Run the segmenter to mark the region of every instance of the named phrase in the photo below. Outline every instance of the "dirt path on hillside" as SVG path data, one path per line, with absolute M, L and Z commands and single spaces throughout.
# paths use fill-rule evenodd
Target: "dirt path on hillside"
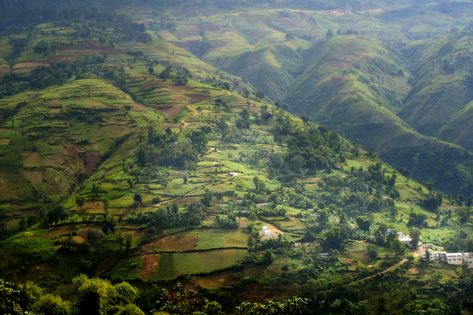
M 355 281 L 347 284 L 342 287 L 344 287 L 353 286 L 370 280 L 376 277 L 389 273 L 398 269 L 408 262 L 408 258 L 403 258 L 401 261 L 389 267 L 384 270 L 372 275 Z M 414 257 L 418 257 L 421 255 L 417 252 L 413 252 L 414 256 Z
M 388 273 L 398 269 L 399 268 L 405 264 L 408 260 L 405 258 L 399 262 L 392 266 L 382 271 L 372 275 L 355 281 L 347 284 L 342 287 L 344 287 L 353 286 L 370 280 L 374 278 Z
M 164 205 L 175 202 L 176 201 L 183 198 L 190 197 L 194 197 L 203 196 L 204 194 L 195 195 L 191 195 L 192 192 L 200 190 L 204 190 L 216 184 L 211 182 L 212 183 L 208 183 L 201 186 L 196 187 L 189 191 L 184 195 L 179 196 L 163 201 L 158 204 L 152 205 L 154 206 L 161 205 L 159 206 Z M 233 179 L 231 178 L 227 178 L 222 180 L 224 181 L 218 184 L 225 184 L 231 181 Z

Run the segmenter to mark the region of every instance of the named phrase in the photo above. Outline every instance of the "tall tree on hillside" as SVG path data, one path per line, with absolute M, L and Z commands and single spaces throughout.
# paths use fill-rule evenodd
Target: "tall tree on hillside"
M 418 249 L 420 243 L 421 237 L 421 233 L 419 229 L 415 228 L 411 229 L 409 233 L 410 233 L 410 237 L 412 238 L 411 245 L 413 249 Z

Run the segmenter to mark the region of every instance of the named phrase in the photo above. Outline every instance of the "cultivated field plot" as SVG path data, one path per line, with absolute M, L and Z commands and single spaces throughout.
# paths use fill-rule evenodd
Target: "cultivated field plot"
M 351 258 L 359 262 L 366 264 L 370 264 L 376 262 L 376 260 L 389 257 L 394 255 L 394 253 L 387 249 L 376 245 L 361 241 L 353 241 L 348 244 L 346 248 L 346 254 Z M 375 258 L 369 257 L 368 252 L 369 247 L 376 251 L 379 258 Z
M 5 75 L 9 73 L 9 67 L 7 63 L 4 59 L 0 57 L 0 78 L 1 78 Z
M 247 251 L 243 249 L 225 249 L 223 250 L 219 250 L 203 252 L 181 253 L 172 253 L 160 254 L 158 270 L 156 276 L 158 280 L 164 280 L 177 278 L 179 276 L 189 274 L 205 274 L 230 268 L 239 265 L 246 255 Z
M 244 231 L 240 230 L 208 229 L 198 229 L 164 237 L 151 243 L 147 244 L 142 247 L 143 251 L 148 253 L 153 252 L 183 252 L 197 250 L 232 248 L 246 249 L 247 247 L 248 236 Z

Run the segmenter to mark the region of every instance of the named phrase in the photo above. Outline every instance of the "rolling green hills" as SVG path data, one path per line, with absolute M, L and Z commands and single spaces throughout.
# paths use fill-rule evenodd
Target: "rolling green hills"
M 368 148 L 374 150 L 398 168 L 408 169 L 412 176 L 425 182 L 433 182 L 438 189 L 451 193 L 471 194 L 471 154 L 463 139 L 468 137 L 469 129 L 444 132 L 438 130 L 470 101 L 465 75 L 441 75 L 443 65 L 448 63 L 434 58 L 435 51 L 440 49 L 446 39 L 442 35 L 452 24 L 465 26 L 469 16 L 468 10 L 460 12 L 455 4 L 439 4 L 434 2 L 423 6 L 393 4 L 379 9 L 354 11 L 338 9 L 330 10 L 294 8 L 292 3 L 283 3 L 264 9 L 261 2 L 248 9 L 242 1 L 228 7 L 217 1 L 186 11 L 186 4 L 167 6 L 168 15 L 159 15 L 132 9 L 132 16 L 146 16 L 160 35 L 175 44 L 184 47 L 203 60 L 221 69 L 243 78 L 269 99 L 285 105 L 290 111 L 313 118 Z M 469 47 L 468 41 L 463 40 L 458 47 Z M 437 160 L 432 152 L 443 157 Z M 447 101 L 452 106 L 442 106 Z M 450 124 L 451 128 L 459 124 Z
M 465 17 L 453 5 L 438 11 L 439 22 L 426 15 L 437 7 L 436 1 L 411 16 L 422 21 L 416 24 L 404 12 L 411 2 L 379 2 L 359 0 L 346 7 L 346 2 L 299 1 L 257 2 L 198 1 L 198 5 L 187 1 L 131 2 L 124 0 L 77 3 L 74 13 L 59 5 L 49 12 L 22 22 L 21 0 L 2 6 L 13 12 L 0 26 L 0 128 L 0 279 L 0 293 L 7 303 L 0 303 L 0 312 L 32 311 L 49 314 L 42 309 L 64 307 L 62 314 L 118 313 L 147 313 L 258 314 L 273 311 L 278 314 L 414 314 L 431 310 L 453 315 L 471 306 L 471 271 L 464 268 L 421 259 L 420 239 L 433 250 L 442 247 L 451 252 L 473 252 L 473 155 L 459 146 L 469 146 L 472 106 L 465 94 L 463 71 L 453 71 L 461 83 L 442 75 L 442 70 L 426 59 L 442 54 L 442 47 L 451 35 L 405 43 L 415 37 L 441 33 L 441 29 L 426 30 L 426 25 L 449 24 L 457 16 Z M 446 93 L 440 99 L 458 96 L 458 108 L 439 115 L 437 138 L 422 134 L 402 118 L 418 102 L 432 103 L 431 91 Z M 402 31 L 396 13 L 413 23 Z M 398 231 L 414 238 L 410 245 L 399 240 Z M 445 83 L 457 86 L 450 95 Z M 458 45 L 469 47 L 469 41 L 458 40 Z M 43 292 L 28 281 L 42 285 Z M 55 293 L 68 302 L 45 293 Z
M 34 67 L 22 70 L 21 76 L 5 82 L 19 91 L 7 90 L 0 101 L 1 124 L 2 220 L 1 267 L 3 277 L 22 281 L 31 280 L 58 291 L 79 273 L 84 272 L 118 281 L 125 280 L 138 284 L 161 283 L 187 277 L 197 286 L 220 292 L 236 303 L 246 300 L 247 288 L 257 288 L 261 296 L 285 297 L 286 293 L 300 291 L 308 277 L 303 275 L 314 268 L 307 258 L 329 248 L 332 241 L 340 252 L 341 261 L 334 259 L 333 268 L 317 271 L 317 278 L 345 275 L 334 286 L 339 287 L 383 270 L 383 264 L 396 264 L 398 255 L 383 242 L 378 244 L 379 258 L 365 256 L 369 233 L 355 243 L 357 218 L 370 216 L 373 226 L 386 223 L 397 230 L 407 232 L 412 226 L 413 214 L 421 216 L 424 237 L 437 244 L 445 243 L 457 230 L 457 204 L 443 203 L 454 211 L 450 223 L 437 230 L 440 220 L 421 206 L 428 190 L 336 134 L 312 122 L 306 122 L 264 101 L 239 94 L 245 86 L 232 76 L 222 73 L 164 39 L 162 33 L 149 42 L 121 41 L 100 58 L 106 48 L 93 42 L 63 43 L 59 36 L 55 54 L 32 55 L 34 44 L 27 43 L 13 64 L 35 62 Z M 376 90 L 387 98 L 392 84 L 405 87 L 406 78 L 388 59 L 369 65 L 391 67 L 393 75 L 379 81 Z M 345 227 L 341 242 L 330 238 L 340 225 Z M 44 25 L 41 32 L 36 27 L 30 40 L 37 42 L 44 36 Z M 264 224 L 271 232 L 267 243 L 259 238 Z M 38 74 L 57 79 L 39 84 L 35 79 Z M 360 265 L 368 268 L 364 275 L 355 272 Z M 294 242 L 304 242 L 304 249 L 292 247 Z M 295 280 L 291 283 L 281 281 L 289 275 Z M 349 86 L 358 84 L 351 73 Z M 380 112 L 391 113 L 387 104 Z M 375 53 L 383 48 L 373 43 Z M 52 57 L 60 58 L 60 67 Z
M 409 90 L 408 71 L 398 57 L 388 51 L 377 41 L 371 38 L 355 36 L 337 36 L 315 46 L 309 54 L 306 63 L 311 66 L 298 79 L 291 90 L 291 94 L 285 101 L 293 111 L 309 116 L 340 132 L 369 149 L 379 152 L 382 157 L 397 167 L 410 169 L 411 175 L 424 181 L 431 181 L 441 189 L 452 192 L 462 190 L 466 195 L 471 194 L 471 177 L 472 155 L 459 147 L 433 138 L 421 135 L 395 114 L 403 107 L 402 102 Z

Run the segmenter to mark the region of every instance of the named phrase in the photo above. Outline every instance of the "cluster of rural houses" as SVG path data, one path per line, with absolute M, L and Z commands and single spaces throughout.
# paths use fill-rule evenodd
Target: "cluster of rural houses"
M 445 251 L 430 251 L 428 249 L 423 252 L 422 257 L 424 260 L 433 261 L 437 261 L 444 262 L 450 265 L 457 265 L 461 266 L 465 265 L 469 268 L 473 268 L 473 253 L 449 253 Z
M 420 250 L 422 254 L 422 259 L 430 261 L 437 261 L 446 263 L 450 265 L 466 266 L 469 268 L 473 268 L 473 253 L 464 253 L 460 252 L 456 253 L 449 253 L 445 251 L 435 250 L 429 250 L 434 246 L 427 244 L 420 246 Z M 397 234 L 399 241 L 411 247 L 412 238 L 408 235 L 401 233 L 401 232 Z
M 450 265 L 466 266 L 469 268 L 473 268 L 473 253 L 449 253 L 445 251 L 434 250 L 435 246 L 427 244 L 419 246 L 419 250 L 422 254 L 422 259 L 430 261 L 437 261 L 446 263 Z M 260 231 L 260 237 L 264 240 L 271 239 L 277 237 L 277 234 L 272 232 L 267 226 L 263 226 Z M 397 239 L 402 243 L 412 248 L 412 236 L 398 232 L 397 235 Z M 293 243 L 294 247 L 298 247 L 303 246 L 301 242 Z M 328 257 L 329 253 L 320 253 L 319 255 L 322 257 Z M 395 230 L 388 229 L 387 233 L 395 233 Z

